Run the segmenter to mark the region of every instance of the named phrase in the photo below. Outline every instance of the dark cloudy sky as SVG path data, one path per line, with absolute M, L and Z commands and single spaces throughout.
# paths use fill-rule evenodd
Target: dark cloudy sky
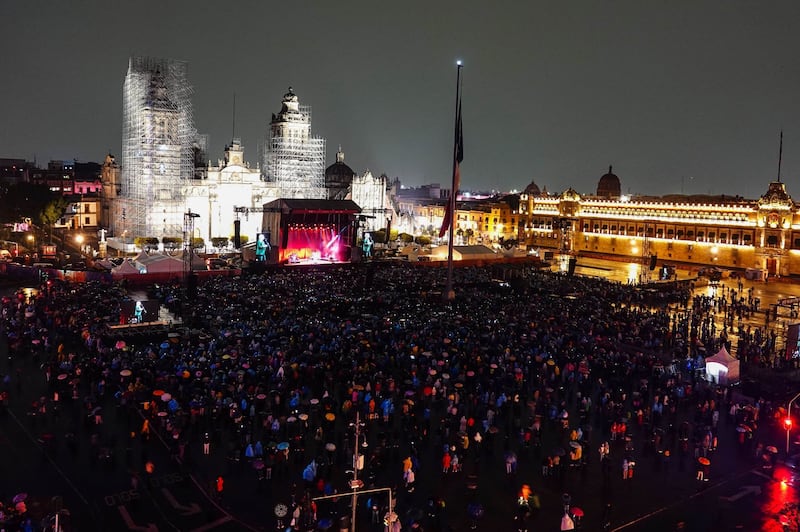
M 370 0 L 268 1 L 82 0 L 60 1 L 0 0 L 0 9 L 0 157 L 101 160 L 107 150 L 121 152 L 122 86 L 129 55 L 148 55 L 188 61 L 197 129 L 210 136 L 210 159 L 219 158 L 232 133 L 232 98 L 236 92 L 236 135 L 242 138 L 246 158 L 254 164 L 272 112 L 279 110 L 281 98 L 291 84 L 303 103 L 313 107 L 313 133 L 328 139 L 327 159 L 332 163 L 340 143 L 353 170 L 398 176 L 405 184 L 450 183 L 456 58 L 464 61 L 463 103 L 465 150 L 461 181 L 465 189 L 523 189 L 531 180 L 553 192 L 571 186 L 580 192 L 593 192 L 599 178 L 612 163 L 626 193 L 726 193 L 757 197 L 777 175 L 779 130 L 785 130 L 783 175 L 790 193 L 800 196 L 800 1 L 648 1 L 392 1 Z

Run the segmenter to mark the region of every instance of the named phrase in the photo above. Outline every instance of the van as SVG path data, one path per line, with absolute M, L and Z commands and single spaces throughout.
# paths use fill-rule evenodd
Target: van
M 53 269 L 54 267 L 55 266 L 51 263 L 47 262 L 37 262 L 32 265 L 34 268 L 45 269 Z

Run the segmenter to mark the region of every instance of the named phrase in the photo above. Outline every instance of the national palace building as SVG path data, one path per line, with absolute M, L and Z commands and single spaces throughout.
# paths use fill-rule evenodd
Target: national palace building
M 647 260 L 656 255 L 659 262 L 677 262 L 740 269 L 754 268 L 764 270 L 771 276 L 800 275 L 800 216 L 797 206 L 780 180 L 769 183 L 766 191 L 758 200 L 749 200 L 736 196 L 697 196 L 627 197 L 620 194 L 620 180 L 610 171 L 600 178 L 595 196 L 583 196 L 570 188 L 558 195 L 541 193 L 535 183 L 531 183 L 519 197 L 519 240 L 530 248 L 549 249 L 572 254 L 590 253 Z

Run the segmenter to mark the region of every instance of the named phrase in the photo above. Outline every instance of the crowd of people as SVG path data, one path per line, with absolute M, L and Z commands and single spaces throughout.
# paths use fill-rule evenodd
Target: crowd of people
M 628 482 L 639 460 L 653 455 L 656 466 L 670 469 L 670 454 L 678 452 L 678 470 L 713 451 L 719 406 L 731 402 L 723 389 L 704 384 L 682 363 L 705 338 L 711 346 L 725 339 L 705 331 L 701 318 L 705 302 L 690 304 L 689 286 L 675 282 L 656 292 L 602 280 L 554 274 L 516 265 L 455 269 L 456 299 L 445 302 L 440 291 L 443 270 L 372 263 L 312 269 L 288 267 L 240 277 L 209 278 L 189 298 L 182 283 L 151 287 L 150 293 L 184 321 L 153 337 L 142 328 L 130 336 L 108 326 L 119 323 L 120 303 L 132 296 L 122 284 L 49 282 L 35 294 L 20 293 L 2 300 L 2 325 L 12 367 L 29 358 L 38 366 L 51 391 L 35 408 L 59 409 L 59 402 L 73 400 L 91 431 L 103 425 L 103 408 L 114 407 L 127 425 L 118 440 L 97 443 L 96 454 L 129 438 L 150 439 L 157 432 L 180 463 L 197 463 L 205 455 L 220 453 L 252 473 L 261 495 L 275 482 L 291 486 L 287 525 L 310 531 L 335 512 L 334 505 L 314 498 L 346 491 L 357 438 L 353 425 L 358 419 L 364 464 L 359 475 L 369 484 L 394 487 L 402 493 L 393 509 L 371 499 L 359 512 L 375 526 L 399 529 L 399 522 L 425 530 L 448 530 L 447 493 L 415 488 L 435 485 L 448 475 L 464 475 L 467 489 L 477 489 L 486 467 L 499 467 L 509 476 L 516 475 L 518 463 L 541 463 L 541 485 L 566 492 L 598 450 L 604 481 L 611 482 L 613 458 Z M 523 531 L 542 505 L 536 485 L 521 497 L 515 523 Z M 565 515 L 579 522 L 583 511 L 564 502 Z M 484 510 L 476 500 L 469 507 L 473 520 L 484 516 Z M 13 371 L 2 388 L 14 400 Z M 668 308 L 672 305 L 685 310 L 683 323 Z M 611 500 L 601 521 L 611 523 Z M 220 497 L 219 484 L 208 489 Z

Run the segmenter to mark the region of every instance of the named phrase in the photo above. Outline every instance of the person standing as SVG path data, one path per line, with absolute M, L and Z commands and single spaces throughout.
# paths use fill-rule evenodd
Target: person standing
M 255 258 L 257 262 L 266 262 L 267 254 L 268 249 L 270 248 L 270 244 L 267 239 L 265 233 L 258 233 L 257 237 L 255 254 Z
M 442 459 L 442 472 L 446 475 L 450 471 L 452 458 L 448 450 L 445 450 Z
M 206 432 L 203 437 L 203 454 L 205 455 L 209 455 L 210 453 L 210 442 L 211 444 L 210 433 Z
M 415 474 L 413 468 L 410 469 L 405 472 L 405 486 L 408 493 L 413 493 L 415 489 Z

